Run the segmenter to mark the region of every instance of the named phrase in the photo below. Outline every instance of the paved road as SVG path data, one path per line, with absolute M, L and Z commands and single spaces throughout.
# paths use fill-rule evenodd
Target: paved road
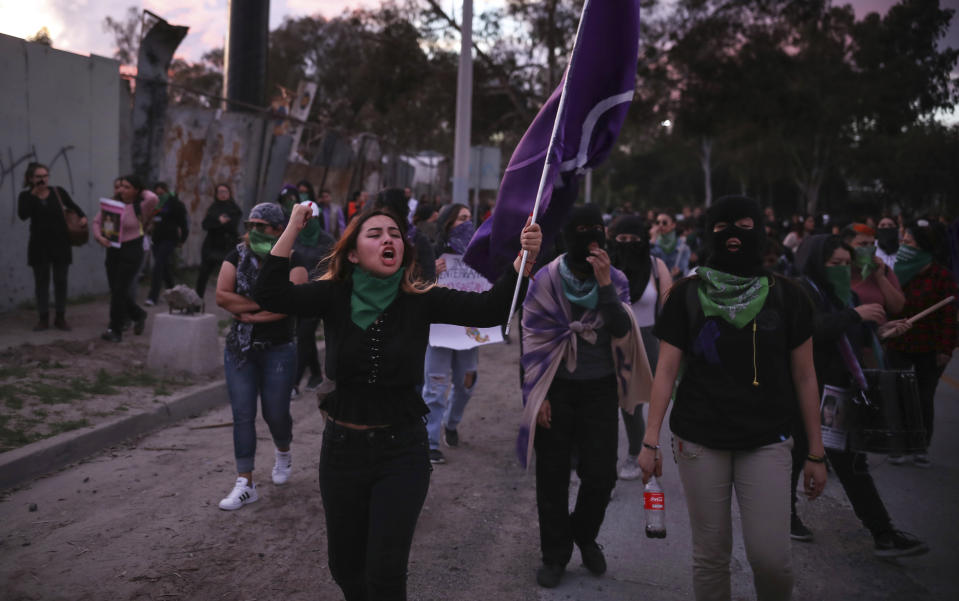
M 0 582 L 4 582 L 4 599 L 339 599 L 326 568 L 324 529 L 315 473 L 321 423 L 311 400 L 294 402 L 296 429 L 294 476 L 286 488 L 261 483 L 261 501 L 235 513 L 215 509 L 233 478 L 229 428 L 216 427 L 231 420 L 225 408 L 127 444 L 4 495 L 0 504 Z M 535 587 L 534 572 L 539 560 L 532 476 L 517 468 L 512 451 L 519 401 L 516 371 L 517 349 L 514 345 L 483 348 L 477 391 L 461 429 L 464 445 L 448 453 L 450 464 L 437 467 L 411 556 L 410 598 L 432 601 L 483 599 L 565 601 L 691 599 L 689 531 L 683 497 L 671 457 L 667 452 L 665 478 L 669 536 L 663 541 L 643 536 L 642 487 L 637 481 L 619 483 L 600 537 L 610 565 L 607 577 L 593 578 L 575 556 L 560 588 L 549 591 Z M 892 466 L 873 456 L 873 473 L 897 526 L 927 539 L 933 550 L 927 556 L 890 563 L 873 558 L 871 539 L 855 518 L 836 480 L 831 480 L 823 499 L 801 505 L 802 516 L 817 535 L 814 544 L 795 543 L 796 599 L 951 600 L 959 598 L 959 503 L 959 439 L 951 435 L 959 425 L 959 366 L 953 364 L 937 398 L 937 432 L 930 470 Z M 734 599 L 753 598 L 750 574 L 737 529 L 733 566 Z M 258 465 L 271 466 L 271 446 L 261 423 Z

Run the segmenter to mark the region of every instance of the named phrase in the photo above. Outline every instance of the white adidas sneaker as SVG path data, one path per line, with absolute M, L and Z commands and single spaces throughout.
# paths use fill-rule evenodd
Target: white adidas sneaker
M 272 471 L 272 479 L 274 484 L 280 485 L 286 483 L 289 479 L 292 467 L 292 455 L 291 451 L 283 452 L 275 449 L 275 464 Z
M 252 503 L 258 500 L 258 496 L 255 483 L 251 484 L 246 477 L 238 477 L 234 487 L 230 493 L 223 499 L 219 503 L 219 508 L 225 510 L 236 510 L 247 504 Z

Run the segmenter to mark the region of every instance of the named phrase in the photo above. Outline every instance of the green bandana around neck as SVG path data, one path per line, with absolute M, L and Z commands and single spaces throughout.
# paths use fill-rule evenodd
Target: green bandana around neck
M 304 245 L 310 247 L 316 246 L 320 236 L 321 230 L 321 225 L 318 219 L 310 219 L 298 236 L 298 241 Z
M 825 266 L 825 271 L 826 277 L 830 284 L 836 297 L 842 302 L 844 307 L 849 305 L 851 301 L 851 267 L 847 265 L 835 265 L 831 266 Z
M 853 262 L 856 267 L 860 269 L 861 278 L 865 281 L 876 269 L 874 259 L 876 247 L 872 245 L 869 246 L 857 247 L 854 250 Z
M 278 236 L 262 233 L 256 230 L 249 231 L 249 245 L 254 254 L 260 257 L 264 257 L 269 254 L 275 244 L 278 240 Z
M 657 239 L 656 244 L 668 255 L 675 251 L 678 243 L 677 235 L 675 230 L 668 233 L 660 235 Z
M 598 284 L 594 277 L 590 276 L 585 280 L 578 279 L 569 268 L 564 257 L 559 264 L 559 268 L 564 294 L 569 302 L 583 307 L 589 310 L 595 309 L 598 303 Z
M 907 283 L 913 279 L 921 270 L 932 262 L 933 258 L 931 254 L 921 249 L 911 246 L 901 245 L 896 255 L 896 262 L 894 266 L 894 270 L 901 287 L 905 287 Z
M 765 276 L 744 277 L 731 274 L 707 267 L 701 267 L 696 271 L 701 283 L 698 290 L 698 294 L 704 313 L 707 317 L 719 316 L 739 330 L 759 314 L 768 295 L 769 289 L 769 279 Z
M 363 330 L 366 330 L 393 301 L 397 295 L 404 272 L 402 268 L 392 275 L 385 278 L 378 277 L 357 266 L 354 270 L 352 276 L 353 283 L 351 298 L 351 318 L 354 323 Z

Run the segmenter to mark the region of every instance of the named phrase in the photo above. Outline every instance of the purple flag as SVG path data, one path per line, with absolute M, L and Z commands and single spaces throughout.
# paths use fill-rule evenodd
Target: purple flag
M 634 93 L 639 37 L 639 0 L 588 0 L 583 13 L 573 53 L 564 80 L 568 78 L 567 98 L 548 165 L 549 170 L 537 220 L 544 232 L 544 248 L 559 230 L 575 198 L 575 194 L 553 194 L 554 185 L 576 186 L 575 177 L 560 179 L 560 174 L 574 174 L 601 163 L 608 155 L 622 125 Z M 562 81 L 540 110 L 514 151 L 501 183 L 493 215 L 481 225 L 464 255 L 465 262 L 492 281 L 514 260 L 520 250 L 520 234 L 534 206 L 564 83 Z

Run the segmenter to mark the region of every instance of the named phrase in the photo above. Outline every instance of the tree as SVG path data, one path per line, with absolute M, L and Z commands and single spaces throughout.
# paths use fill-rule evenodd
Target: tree
M 124 65 L 136 65 L 142 29 L 142 21 L 140 11 L 136 6 L 129 6 L 127 11 L 125 20 L 116 20 L 109 16 L 105 17 L 102 25 L 105 32 L 113 34 L 115 42 L 114 57 Z
M 44 26 L 32 36 L 26 38 L 26 41 L 41 44 L 52 47 L 52 38 L 50 33 L 47 27 Z
M 168 72 L 170 83 L 170 100 L 173 104 L 210 107 L 217 104 L 217 99 L 222 95 L 223 81 L 224 48 L 216 48 L 203 54 L 199 62 L 191 63 L 180 58 L 175 58 L 172 62 Z

